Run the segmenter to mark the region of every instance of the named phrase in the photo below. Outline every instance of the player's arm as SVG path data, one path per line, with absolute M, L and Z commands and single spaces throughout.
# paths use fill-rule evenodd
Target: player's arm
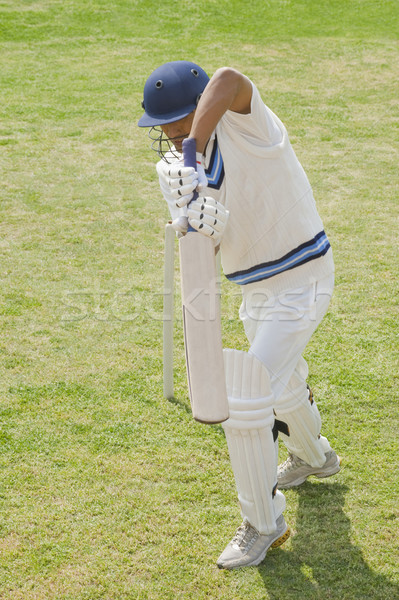
M 252 85 L 249 79 L 235 69 L 224 67 L 217 70 L 208 83 L 193 114 L 189 137 L 195 140 L 197 155 L 197 169 L 183 167 L 179 164 L 170 168 L 168 172 L 168 184 L 178 207 L 186 206 L 191 200 L 195 189 L 199 192 L 207 187 L 207 180 L 202 162 L 202 156 L 206 145 L 212 133 L 215 129 L 219 121 L 227 110 L 243 114 L 249 114 L 251 110 L 252 90 Z
M 245 114 L 251 113 L 252 85 L 249 79 L 235 69 L 225 67 L 217 70 L 207 85 L 201 97 L 194 115 L 189 137 L 195 139 L 197 155 L 197 172 L 186 173 L 180 166 L 169 170 L 169 184 L 178 207 L 186 206 L 191 202 L 195 188 L 200 194 L 207 184 L 206 176 L 200 160 L 207 142 L 219 121 L 227 110 Z M 216 244 L 220 243 L 228 218 L 228 212 L 221 204 L 209 196 L 205 200 L 201 197 L 190 204 L 188 215 L 190 224 L 201 233 L 213 238 Z
M 232 68 L 224 67 L 217 70 L 210 80 L 205 89 L 198 104 L 193 121 L 189 137 L 195 138 L 196 144 L 197 152 L 203 153 L 207 142 L 219 121 L 227 110 L 229 110 L 243 114 L 250 113 L 252 94 L 252 86 L 250 81 L 245 75 Z

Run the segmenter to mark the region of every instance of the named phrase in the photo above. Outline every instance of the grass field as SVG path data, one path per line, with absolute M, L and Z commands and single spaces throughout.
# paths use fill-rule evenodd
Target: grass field
M 398 89 L 399 57 L 397 0 L 230 0 L 172 1 L 163 6 L 151 0 L 0 0 L 0 180 L 0 331 L 0 598 L 7 600 L 366 600 L 399 599 L 398 286 Z M 269 553 L 262 566 L 234 572 L 219 571 L 214 563 L 241 520 L 222 427 L 197 425 L 190 416 L 179 314 L 175 326 L 175 400 L 162 399 L 162 314 L 163 226 L 168 217 L 154 174 L 155 154 L 150 151 L 145 132 L 137 128 L 144 80 L 162 62 L 183 58 L 198 61 L 210 73 L 225 64 L 239 68 L 255 81 L 265 100 L 287 125 L 293 145 L 311 180 L 336 261 L 336 290 L 329 312 L 307 349 L 312 385 L 324 422 L 324 431 L 344 460 L 342 472 L 327 481 L 311 481 L 287 494 L 286 517 L 294 533 L 286 545 Z M 248 348 L 237 316 L 238 292 L 223 280 L 223 331 L 225 347 Z

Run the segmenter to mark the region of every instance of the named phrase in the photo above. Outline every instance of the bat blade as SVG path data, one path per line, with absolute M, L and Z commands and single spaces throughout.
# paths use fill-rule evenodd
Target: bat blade
M 221 330 L 220 301 L 218 290 L 215 252 L 213 240 L 189 227 L 187 234 L 181 238 L 179 243 L 181 272 L 183 319 L 187 374 L 191 406 L 194 419 L 204 423 L 219 423 L 228 419 L 229 413 L 225 378 Z M 183 140 L 184 165 L 196 167 L 196 144 L 194 138 Z
M 229 415 L 224 369 L 221 329 L 220 308 L 220 298 L 218 293 L 216 263 L 214 245 L 211 239 L 198 233 L 189 232 L 179 241 L 180 257 L 183 317 L 187 375 L 191 406 L 194 419 L 204 423 L 219 423 L 225 421 Z

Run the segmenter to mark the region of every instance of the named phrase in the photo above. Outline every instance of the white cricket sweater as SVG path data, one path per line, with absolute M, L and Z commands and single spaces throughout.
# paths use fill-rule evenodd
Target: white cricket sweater
M 332 252 L 314 201 L 311 185 L 291 146 L 286 129 L 276 115 L 264 104 L 256 87 L 252 83 L 253 89 L 250 113 L 245 115 L 227 111 L 219 122 L 206 148 L 205 163 L 209 186 L 203 194 L 213 196 L 229 210 L 230 215 L 221 243 L 222 268 L 227 278 L 248 290 L 254 286 L 266 287 L 273 295 L 289 289 L 296 289 L 330 275 L 334 270 Z M 157 166 L 161 187 L 173 219 L 185 212 L 175 208 L 162 175 L 167 165 L 163 160 Z

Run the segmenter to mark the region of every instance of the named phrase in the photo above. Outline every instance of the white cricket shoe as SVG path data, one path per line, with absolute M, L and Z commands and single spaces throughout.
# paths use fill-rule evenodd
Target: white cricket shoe
M 301 485 L 309 476 L 313 475 L 319 478 L 328 477 L 340 471 L 341 458 L 337 456 L 334 450 L 331 450 L 325 454 L 326 457 L 326 461 L 322 467 L 313 467 L 305 462 L 297 456 L 290 454 L 286 460 L 282 464 L 278 466 L 277 476 L 278 486 L 281 489 L 286 489 Z
M 245 519 L 232 540 L 227 546 L 217 561 L 218 568 L 231 569 L 247 566 L 255 566 L 261 563 L 265 557 L 268 549 L 280 546 L 290 537 L 290 531 L 282 514 L 276 521 L 277 529 L 273 534 L 267 535 L 262 535 Z

